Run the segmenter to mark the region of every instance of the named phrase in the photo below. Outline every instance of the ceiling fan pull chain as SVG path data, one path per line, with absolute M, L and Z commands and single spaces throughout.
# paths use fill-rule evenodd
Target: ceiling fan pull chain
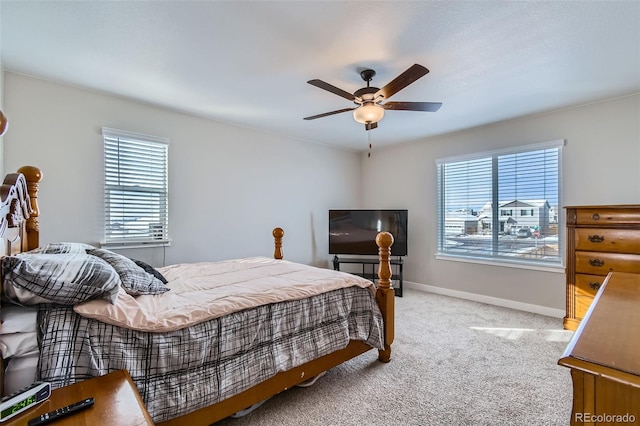
M 371 140 L 371 130 L 367 131 L 369 146 L 368 158 L 372 157 L 371 156 L 371 151 L 372 147 Z

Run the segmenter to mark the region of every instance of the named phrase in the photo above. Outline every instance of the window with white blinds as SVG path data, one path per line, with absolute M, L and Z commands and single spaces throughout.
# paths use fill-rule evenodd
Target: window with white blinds
M 562 266 L 560 210 L 561 166 L 561 149 L 565 142 L 561 140 L 511 149 L 437 160 L 438 184 L 438 255 L 471 259 L 554 266 Z
M 127 247 L 157 245 L 165 245 L 169 243 L 168 226 L 168 139 L 132 133 L 113 129 L 103 128 L 104 150 L 104 195 L 105 245 Z

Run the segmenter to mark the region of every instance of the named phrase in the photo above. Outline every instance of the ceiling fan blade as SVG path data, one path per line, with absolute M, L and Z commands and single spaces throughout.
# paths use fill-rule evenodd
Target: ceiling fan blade
M 419 64 L 415 64 L 409 68 L 381 89 L 374 96 L 383 95 L 385 99 L 388 99 L 396 93 L 425 75 L 430 71 L 427 68 Z
M 328 112 L 321 114 L 316 115 L 303 118 L 305 119 L 303 120 L 311 120 L 328 116 L 336 114 L 354 110 L 355 108 L 356 107 L 352 108 L 347 108 L 339 110 Z
M 307 83 L 335 94 L 351 101 L 355 100 L 355 96 L 352 94 L 343 90 L 323 81 L 318 79 L 310 80 Z
M 434 112 L 438 110 L 442 105 L 442 103 L 436 102 L 397 102 L 391 101 L 381 105 L 385 110 L 398 110 L 417 111 Z
M 365 123 L 365 130 L 367 131 L 372 130 L 378 127 L 377 122 L 371 122 L 369 123 Z

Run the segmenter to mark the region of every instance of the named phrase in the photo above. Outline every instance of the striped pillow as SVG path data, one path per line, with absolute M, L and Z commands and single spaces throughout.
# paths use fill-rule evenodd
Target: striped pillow
M 85 253 L 85 250 L 95 248 L 95 247 L 88 244 L 75 242 L 56 242 L 54 243 L 49 243 L 29 251 L 28 253 L 33 254 L 52 254 L 75 253 Z
M 124 256 L 109 250 L 97 248 L 88 250 L 86 252 L 102 259 L 108 263 L 117 271 L 124 289 L 129 295 L 134 296 L 145 294 L 161 294 L 169 290 L 163 282 L 139 266 L 132 260 Z
M 116 300 L 120 285 L 120 279 L 116 271 L 106 262 L 99 258 L 84 253 L 40 254 L 23 253 L 12 256 L 7 256 L 2 259 L 2 271 L 5 288 L 5 294 L 19 303 L 24 304 L 53 303 L 65 305 L 72 305 L 96 298 L 106 299 L 113 304 Z

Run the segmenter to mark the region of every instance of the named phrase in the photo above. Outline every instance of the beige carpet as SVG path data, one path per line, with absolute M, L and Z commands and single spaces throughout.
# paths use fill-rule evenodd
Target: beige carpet
M 392 360 L 388 365 L 376 361 L 377 352 L 372 351 L 331 370 L 312 387 L 291 389 L 272 398 L 257 410 L 240 419 L 225 419 L 215 426 L 274 425 L 323 425 L 568 425 L 570 420 L 572 392 L 569 369 L 556 365 L 573 333 L 562 330 L 562 320 L 558 319 L 409 289 L 405 289 L 404 298 L 396 298 L 396 337 L 393 347 Z

